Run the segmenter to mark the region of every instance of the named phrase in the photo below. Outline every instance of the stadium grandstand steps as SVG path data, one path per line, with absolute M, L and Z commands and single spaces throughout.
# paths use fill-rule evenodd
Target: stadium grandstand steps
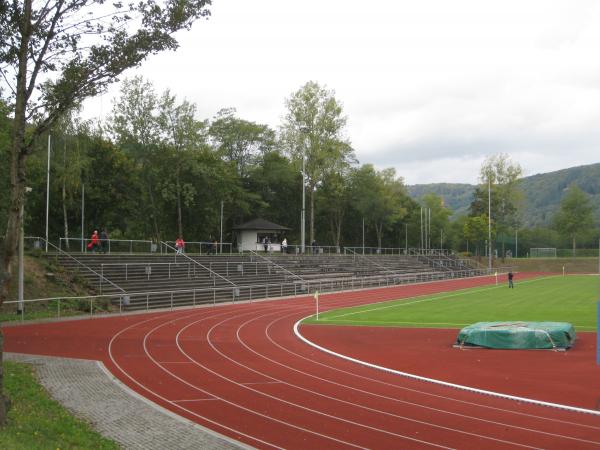
M 398 255 L 391 256 L 299 255 L 266 254 L 254 255 L 191 255 L 187 256 L 136 254 L 88 254 L 52 255 L 67 271 L 79 274 L 97 294 L 112 295 L 112 302 L 120 303 L 127 309 L 141 309 L 277 297 L 296 295 L 316 289 L 330 291 L 360 287 L 381 286 L 400 283 L 427 274 L 442 278 L 454 276 L 452 258 L 447 257 L 437 262 L 412 256 Z

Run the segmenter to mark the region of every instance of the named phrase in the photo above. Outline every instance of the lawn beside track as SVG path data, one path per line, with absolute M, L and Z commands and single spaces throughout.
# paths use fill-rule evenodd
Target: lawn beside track
M 8 413 L 8 422 L 6 426 L 0 428 L 0 448 L 8 450 L 24 449 L 62 449 L 73 448 L 116 449 L 120 448 L 118 444 L 103 437 L 92 429 L 90 425 L 83 420 L 75 418 L 63 407 L 51 398 L 37 380 L 31 367 L 26 364 L 3 361 L 4 371 L 5 390 L 11 400 L 12 405 Z
M 598 276 L 586 275 L 573 275 L 571 276 L 549 276 L 519 281 L 517 276 L 514 289 L 509 289 L 503 279 L 497 285 L 487 286 L 437 294 L 383 302 L 359 307 L 339 309 L 320 313 L 318 322 L 313 315 L 303 323 L 363 326 L 458 328 L 480 321 L 544 321 L 571 322 L 579 331 L 596 331 L 596 312 L 598 297 Z M 326 296 L 321 299 L 321 306 L 326 309 Z

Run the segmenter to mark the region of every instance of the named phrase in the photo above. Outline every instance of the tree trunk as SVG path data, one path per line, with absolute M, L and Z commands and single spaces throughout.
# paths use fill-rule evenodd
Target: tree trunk
M 27 88 L 27 66 L 28 56 L 27 51 L 32 31 L 31 22 L 31 16 L 32 0 L 25 0 L 23 6 L 23 16 L 21 24 L 21 39 L 19 53 L 19 68 L 17 76 L 14 116 L 11 148 L 10 185 L 10 201 L 7 213 L 8 219 L 0 263 L 0 306 L 7 300 L 13 275 L 13 260 L 17 250 L 17 245 L 20 231 L 21 211 L 24 200 L 26 166 L 26 158 L 31 148 L 25 147 L 25 140 Z M 0 329 L 0 425 L 4 425 L 7 419 L 8 399 L 4 394 L 4 383 L 2 367 L 3 361 L 3 339 Z
M 343 216 L 341 213 L 337 220 L 336 229 L 335 244 L 338 250 L 339 250 L 340 246 L 341 232 Z
M 340 247 L 341 230 L 342 226 L 343 216 L 343 211 L 332 211 L 329 222 L 330 228 L 330 232 L 333 244 L 338 248 Z
M 380 249 L 382 245 L 383 229 L 383 224 L 381 223 L 375 225 L 376 232 L 378 244 L 378 248 Z
M 575 257 L 576 255 L 576 239 L 575 235 L 573 236 L 572 245 L 573 245 L 572 250 L 572 256 Z
M 179 175 L 177 175 L 176 188 L 177 202 L 177 206 L 178 228 L 178 234 L 179 236 L 183 236 L 182 218 L 181 197 L 181 190 L 179 178 Z
M 147 184 L 149 198 L 150 202 L 150 215 L 152 220 L 153 232 L 156 240 L 160 242 L 160 235 L 157 221 L 155 211 L 156 211 L 155 204 L 154 195 L 152 185 L 147 178 L 146 182 Z
M 0 425 L 4 425 L 6 422 L 7 415 L 10 405 L 10 400 L 4 395 L 3 390 L 3 383 L 0 387 L 0 418 L 1 420 Z M 3 362 L 3 334 L 0 328 L 0 382 L 4 383 L 3 382 L 4 376 L 2 360 Z

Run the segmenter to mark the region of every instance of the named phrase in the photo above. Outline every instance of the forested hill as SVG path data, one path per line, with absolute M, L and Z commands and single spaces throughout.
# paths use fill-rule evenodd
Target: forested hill
M 590 196 L 596 219 L 600 223 L 600 163 L 575 167 L 553 172 L 524 177 L 521 182 L 525 197 L 525 202 L 522 217 L 525 226 L 550 225 L 554 214 L 558 208 L 566 188 L 574 183 Z M 419 185 L 407 186 L 409 194 L 416 199 L 427 193 L 432 192 L 443 197 L 446 205 L 454 212 L 454 216 L 468 212 L 475 186 L 467 184 L 436 183 Z
M 473 198 L 473 193 L 476 186 L 468 184 L 450 183 L 435 183 L 431 184 L 423 184 L 406 186 L 410 196 L 417 199 L 428 193 L 434 193 L 444 199 L 445 206 L 453 211 L 453 217 L 468 213 L 469 206 Z

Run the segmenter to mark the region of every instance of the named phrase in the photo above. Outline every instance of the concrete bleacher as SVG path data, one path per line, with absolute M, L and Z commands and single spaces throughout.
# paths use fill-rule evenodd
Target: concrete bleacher
M 442 266 L 439 262 L 408 255 L 381 255 L 373 256 L 351 255 L 286 255 L 269 253 L 245 255 L 210 255 L 95 254 L 57 254 L 52 257 L 68 271 L 77 272 L 97 294 L 110 295 L 113 301 L 128 309 L 171 307 L 184 305 L 288 296 L 311 292 L 315 290 L 328 291 L 352 288 L 378 286 L 430 279 L 454 277 L 458 272 L 447 262 Z

